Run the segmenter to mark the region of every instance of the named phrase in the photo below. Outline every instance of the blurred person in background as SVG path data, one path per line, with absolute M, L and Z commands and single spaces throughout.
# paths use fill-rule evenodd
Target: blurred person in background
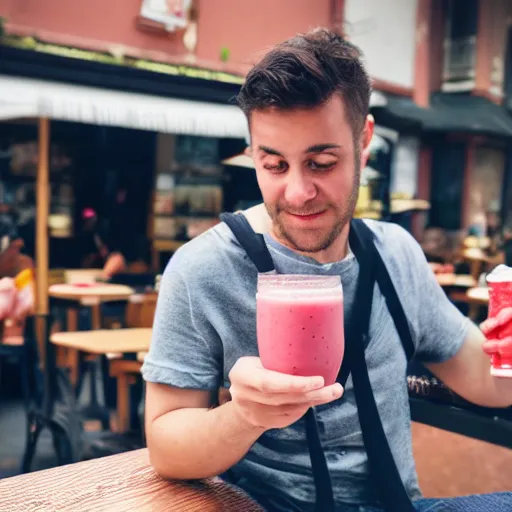
M 138 214 L 137 210 L 133 206 L 130 202 L 133 198 L 130 194 L 128 184 L 125 179 L 120 185 L 116 193 L 114 202 L 110 211 L 108 223 L 109 242 L 115 252 L 116 258 L 112 257 L 104 269 L 112 275 L 123 271 L 128 272 L 144 273 L 149 271 L 148 261 L 149 257 L 148 243 L 144 236 L 137 235 L 134 231 L 135 220 L 134 216 Z
M 512 267 L 512 213 L 510 213 L 507 218 L 504 224 L 503 233 L 503 240 L 504 262 L 505 264 Z
M 486 213 L 486 235 L 489 239 L 490 244 L 489 247 L 488 252 L 491 257 L 496 256 L 502 248 L 503 242 L 503 228 L 499 211 L 496 207 L 492 208 L 492 206 Z
M 105 230 L 101 229 L 96 211 L 91 208 L 85 208 L 82 212 L 82 229 L 78 238 L 78 248 L 81 268 L 99 268 L 103 269 L 104 278 L 108 279 L 126 268 L 126 262 L 122 253 L 111 249 L 112 245 L 109 247 Z
M 34 311 L 35 300 L 34 285 L 34 264 L 32 258 L 22 253 L 23 241 L 17 237 L 11 226 L 0 225 L 0 322 L 1 326 L 0 330 L 1 342 L 11 344 L 23 344 L 23 337 L 24 319 Z

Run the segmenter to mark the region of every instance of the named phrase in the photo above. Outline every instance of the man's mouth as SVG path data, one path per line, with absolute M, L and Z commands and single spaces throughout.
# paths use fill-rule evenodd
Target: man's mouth
M 326 211 L 327 210 L 321 210 L 323 211 L 311 212 L 303 212 L 299 213 L 287 212 L 288 214 L 289 215 L 297 219 L 304 221 L 311 221 L 316 219 L 323 215 Z

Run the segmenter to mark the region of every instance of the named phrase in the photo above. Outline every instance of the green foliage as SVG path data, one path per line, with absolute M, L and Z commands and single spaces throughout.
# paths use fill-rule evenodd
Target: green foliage
M 228 61 L 230 57 L 230 50 L 226 47 L 222 47 L 220 53 L 220 60 L 223 62 L 228 62 Z

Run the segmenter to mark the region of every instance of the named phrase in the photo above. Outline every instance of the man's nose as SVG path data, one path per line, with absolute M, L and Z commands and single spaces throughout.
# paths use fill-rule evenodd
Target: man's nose
M 287 204 L 299 207 L 303 206 L 307 202 L 315 198 L 317 194 L 317 188 L 312 179 L 306 175 L 303 171 L 297 171 L 288 173 L 288 181 L 286 185 L 285 198 Z

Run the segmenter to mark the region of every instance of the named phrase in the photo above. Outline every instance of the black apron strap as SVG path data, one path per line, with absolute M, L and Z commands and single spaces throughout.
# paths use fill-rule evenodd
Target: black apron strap
M 374 243 L 374 234 L 362 219 L 354 219 L 351 226 L 354 233 L 372 247 L 377 282 L 380 290 L 386 301 L 387 307 L 390 313 L 401 341 L 405 353 L 408 361 L 412 359 L 415 349 L 406 315 L 393 283 L 380 253 Z
M 237 239 L 257 268 L 259 273 L 271 272 L 274 268 L 274 264 L 265 242 L 263 235 L 255 233 L 247 219 L 243 214 L 222 213 L 219 218 L 228 225 Z
M 320 438 L 314 409 L 309 409 L 305 416 L 306 435 L 316 493 L 316 499 L 315 512 L 334 512 L 334 500 L 331 480 L 326 460 Z M 243 214 L 222 213 L 220 219 L 228 225 L 239 242 L 255 265 L 259 272 L 268 272 L 274 270 L 274 264 L 262 235 L 256 234 Z
M 358 244 L 357 239 L 362 241 L 366 249 L 370 251 L 372 255 L 372 265 L 375 269 L 375 274 L 378 286 L 385 300 L 401 342 L 408 362 L 412 359 L 415 349 L 406 315 L 395 288 L 384 262 L 378 250 L 375 246 L 373 233 L 363 220 L 359 219 L 353 219 L 351 223 L 351 228 L 349 238 L 350 246 L 354 252 L 353 246 Z M 352 365 L 352 345 L 346 343 L 345 352 L 345 356 L 337 380 L 344 388 L 349 377 Z M 345 324 L 345 333 L 352 333 L 353 326 Z M 373 297 L 370 297 L 370 304 Z M 356 318 L 353 314 L 351 318 Z
M 371 239 L 367 238 L 366 233 L 361 233 L 360 220 L 353 220 L 351 228 L 350 244 L 360 267 L 354 306 L 352 329 L 350 333 L 352 337 L 351 368 L 357 409 L 371 474 L 376 486 L 381 505 L 386 512 L 411 512 L 415 510 L 402 481 L 385 434 L 373 393 L 366 363 L 364 346 L 368 335 L 371 313 L 371 307 L 376 276 L 376 249 Z

